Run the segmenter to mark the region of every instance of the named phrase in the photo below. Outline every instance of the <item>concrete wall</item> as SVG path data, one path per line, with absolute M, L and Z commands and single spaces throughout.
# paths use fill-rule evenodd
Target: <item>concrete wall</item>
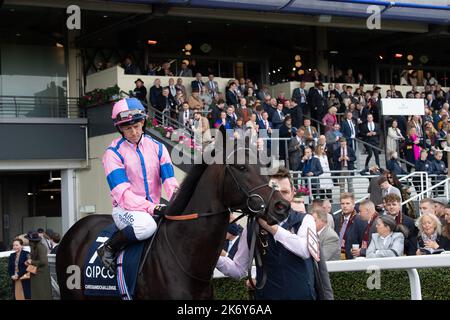
M 5 240 L 11 241 L 16 236 L 23 233 L 23 219 L 29 215 L 28 195 L 27 197 L 28 189 L 28 177 L 18 175 L 13 177 L 8 177 L 4 179 L 5 182 L 3 186 L 8 191 L 4 193 L 5 200 L 3 198 L 4 208 L 3 214 L 9 215 L 9 231 Z
M 148 93 L 153 85 L 155 79 L 161 79 L 161 86 L 167 86 L 170 78 L 172 78 L 176 81 L 178 77 L 176 76 L 171 77 L 159 76 L 133 75 L 125 75 L 123 68 L 116 66 L 87 76 L 86 85 L 86 93 L 97 88 L 105 88 L 113 86 L 117 84 L 119 88 L 127 93 L 135 88 L 135 84 L 134 81 L 139 78 L 144 81 L 144 85 L 147 89 Z M 232 78 L 225 78 L 215 77 L 215 81 L 217 81 L 220 91 L 225 93 L 225 88 L 227 84 Z M 187 77 L 181 77 L 183 80 L 183 84 L 186 89 L 187 97 L 189 97 L 191 93 L 191 81 L 195 80 L 195 78 Z M 205 76 L 202 78 L 205 83 L 209 79 Z

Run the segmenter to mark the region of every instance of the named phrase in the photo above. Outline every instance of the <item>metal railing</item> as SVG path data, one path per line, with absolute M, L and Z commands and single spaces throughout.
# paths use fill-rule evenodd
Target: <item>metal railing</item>
M 354 139 L 355 141 L 363 144 L 376 150 L 385 154 L 385 150 L 381 148 L 369 143 L 362 140 L 356 137 Z M 304 115 L 304 118 L 306 118 L 312 121 L 313 122 L 318 124 L 317 127 L 318 133 L 320 136 L 321 132 L 321 126 L 323 126 L 323 123 L 317 120 L 306 115 Z M 397 160 L 405 164 L 410 166 L 415 167 L 415 164 L 408 161 L 402 158 L 397 158 Z M 385 155 L 386 167 L 388 159 Z
M 27 117 L 40 118 L 44 117 L 49 118 L 81 118 L 85 117 L 83 110 L 78 106 L 79 98 L 61 97 L 50 97 L 28 96 L 0 96 L 0 118 L 18 118 Z
M 328 198 L 333 204 L 335 199 L 339 199 L 341 193 L 346 192 L 350 192 L 354 194 L 355 198 L 355 203 L 359 203 L 366 199 L 370 196 L 368 192 L 369 179 L 381 177 L 378 175 L 360 175 L 357 170 L 349 171 L 339 171 L 334 170 L 327 172 L 331 175 L 323 176 L 318 176 L 302 177 L 300 171 L 291 171 L 291 175 L 293 179 L 295 187 L 303 186 L 308 188 L 310 192 L 310 196 L 306 196 L 310 203 L 312 199 L 321 198 L 323 199 Z M 409 186 L 413 187 L 412 198 L 421 200 L 426 193 L 429 186 L 430 177 L 434 177 L 426 172 L 419 171 L 404 175 L 397 176 L 400 181 Z M 337 214 L 342 211 L 339 209 L 332 214 Z M 328 184 L 329 188 L 324 188 L 320 186 L 326 186 Z M 437 174 L 435 177 L 438 178 Z M 327 189 L 330 191 L 325 191 Z
M 449 190 L 449 186 L 450 178 L 448 177 L 443 180 L 435 184 L 432 184 L 432 186 L 417 194 L 411 197 L 405 201 L 401 203 L 402 206 L 412 201 L 417 201 L 421 200 L 426 197 L 427 198 L 429 198 L 431 193 L 435 190 L 436 190 L 437 197 L 439 197 L 439 189 L 444 188 L 444 194 L 448 202 L 450 198 Z M 429 175 L 432 177 L 438 177 L 440 176 L 434 175 Z
M 416 269 L 429 268 L 445 268 L 450 267 L 450 256 L 448 250 L 445 254 L 433 255 L 411 256 L 376 258 L 360 258 L 348 260 L 334 261 L 327 261 L 326 263 L 328 272 L 332 273 L 337 272 L 365 272 L 377 270 L 405 270 L 407 273 L 410 286 L 411 300 L 422 300 L 422 294 L 420 277 Z M 215 269 L 213 278 L 222 278 L 227 277 L 217 269 Z M 252 266 L 252 277 L 256 279 L 256 267 Z

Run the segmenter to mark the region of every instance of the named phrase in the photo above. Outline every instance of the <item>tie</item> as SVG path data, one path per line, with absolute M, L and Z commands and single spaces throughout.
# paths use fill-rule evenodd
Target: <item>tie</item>
M 264 122 L 266 130 L 268 129 L 268 125 L 267 120 L 264 120 Z
M 351 120 L 348 120 L 350 128 L 351 128 L 351 137 L 354 137 L 355 135 L 353 124 Z
M 344 221 L 339 234 L 339 247 L 342 247 L 342 242 L 347 226 L 349 219 L 344 219 Z
M 215 87 L 214 86 L 214 82 L 212 81 L 210 81 L 210 86 L 213 91 L 214 91 Z
M 227 253 L 229 250 L 229 248 L 230 240 L 227 239 L 225 242 L 224 247 L 224 249 Z
M 185 120 L 186 121 L 188 117 L 188 111 L 185 111 L 185 116 L 184 114 Z

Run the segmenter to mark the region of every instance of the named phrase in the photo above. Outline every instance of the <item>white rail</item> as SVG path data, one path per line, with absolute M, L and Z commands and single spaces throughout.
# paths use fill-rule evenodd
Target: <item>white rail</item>
M 417 269 L 428 268 L 450 267 L 450 252 L 446 252 L 446 254 L 419 256 L 409 256 L 386 258 L 375 258 L 371 259 L 365 258 L 359 258 L 351 260 L 329 261 L 327 263 L 328 272 L 344 272 L 361 271 L 365 272 L 369 270 L 405 270 L 408 274 L 410 284 L 411 300 L 422 300 L 422 296 L 420 278 Z M 221 278 L 225 277 L 219 270 L 215 269 L 214 274 L 214 278 Z M 252 267 L 252 272 L 253 278 L 256 274 L 256 268 Z M 381 277 L 381 283 L 383 281 Z

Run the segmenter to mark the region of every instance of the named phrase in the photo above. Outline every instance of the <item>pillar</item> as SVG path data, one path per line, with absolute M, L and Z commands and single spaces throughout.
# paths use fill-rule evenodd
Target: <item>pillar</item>
M 74 169 L 68 169 L 66 170 L 61 170 L 61 199 L 62 221 L 62 229 L 63 235 L 77 220 L 77 214 L 76 191 L 76 178 Z
M 322 74 L 325 77 L 329 79 L 329 72 L 327 54 L 328 50 L 327 31 L 326 27 L 316 27 L 315 30 L 315 64 L 317 68 Z

